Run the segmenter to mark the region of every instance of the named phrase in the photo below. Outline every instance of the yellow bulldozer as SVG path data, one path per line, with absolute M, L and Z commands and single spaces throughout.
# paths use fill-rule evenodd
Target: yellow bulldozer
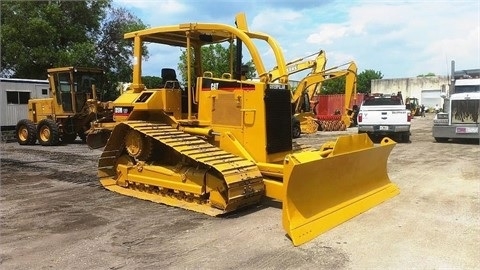
M 104 71 L 98 68 L 76 67 L 71 66 L 47 69 L 50 92 L 50 97 L 41 99 L 30 99 L 28 102 L 28 119 L 21 119 L 16 126 L 16 136 L 17 140 L 20 145 L 31 145 L 36 144 L 37 140 L 41 145 L 48 146 L 54 146 L 63 143 L 71 143 L 79 136 L 82 140 L 86 139 L 86 131 L 90 129 L 90 123 L 99 118 L 106 119 L 107 122 L 111 121 L 112 113 L 112 109 L 107 102 L 99 102 L 97 98 L 97 86 L 100 90 L 103 83 Z
M 133 79 L 131 87 L 113 102 L 115 124 L 105 129 L 112 128 L 98 163 L 98 173 L 102 186 L 117 193 L 215 216 L 222 215 L 261 203 L 263 199 L 282 201 L 282 225 L 295 246 L 303 244 L 324 232 L 398 194 L 400 190 L 390 180 L 387 173 L 387 159 L 396 142 L 386 138 L 377 146 L 364 134 L 345 135 L 319 146 L 306 146 L 292 143 L 291 117 L 292 113 L 291 94 L 285 62 L 280 45 L 268 34 L 248 31 L 245 15 L 241 13 L 236 16 L 236 27 L 226 24 L 193 22 L 147 29 L 124 34 L 125 38 L 134 41 Z M 163 83 L 154 89 L 146 89 L 142 83 L 142 47 L 146 41 L 152 46 L 174 46 L 186 50 L 187 59 L 186 72 L 188 78 L 185 84 L 178 83 L 174 69 L 162 69 Z M 219 75 L 202 69 L 201 47 L 219 43 L 228 47 L 235 44 L 236 50 L 231 50 L 230 69 Z M 264 41 L 271 47 L 280 74 L 278 82 L 272 83 L 254 41 Z M 248 53 L 260 77 L 259 81 L 246 80 L 242 74 L 241 63 L 244 50 Z

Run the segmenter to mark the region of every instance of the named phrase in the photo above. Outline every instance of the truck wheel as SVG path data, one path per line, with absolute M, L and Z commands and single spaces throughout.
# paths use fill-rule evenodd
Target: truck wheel
M 59 134 L 59 130 L 58 126 L 53 120 L 49 119 L 42 119 L 38 124 L 37 135 L 38 133 L 38 140 L 41 145 L 46 146 L 53 146 L 58 145 L 60 141 Z
M 409 132 L 404 132 L 406 133 L 403 133 L 401 137 L 402 137 L 402 142 L 407 143 L 411 142 L 410 141 L 410 136 Z
M 16 138 L 19 144 L 22 145 L 33 145 L 36 143 L 37 137 L 37 133 L 35 124 L 30 120 L 28 119 L 22 119 L 17 123 L 16 128 Z
M 436 137 L 434 138 L 436 142 L 440 143 L 444 143 L 448 141 L 449 139 L 450 138 L 446 138 Z
M 367 133 L 368 136 L 373 143 L 377 143 L 379 142 L 379 138 L 374 134 L 370 133 Z
M 292 137 L 295 138 L 299 138 L 301 135 L 301 130 L 300 121 L 298 119 L 294 118 L 292 120 Z

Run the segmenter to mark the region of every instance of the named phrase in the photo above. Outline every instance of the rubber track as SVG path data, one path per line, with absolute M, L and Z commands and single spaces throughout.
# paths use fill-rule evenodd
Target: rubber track
M 188 158 L 209 168 L 215 170 L 222 175 L 228 188 L 228 204 L 225 213 L 244 206 L 257 203 L 264 196 L 263 178 L 255 163 L 241 157 L 234 155 L 216 147 L 201 139 L 176 129 L 167 124 L 139 121 L 128 121 L 120 124 L 126 125 L 152 138 L 158 142 L 172 148 L 177 152 Z M 117 155 L 118 151 L 105 151 L 101 158 L 105 161 L 110 161 L 102 164 L 109 167 L 114 165 Z

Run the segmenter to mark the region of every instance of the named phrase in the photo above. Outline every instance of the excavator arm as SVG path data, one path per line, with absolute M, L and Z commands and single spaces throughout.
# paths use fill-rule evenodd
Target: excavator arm
M 342 113 L 341 121 L 348 127 L 352 122 L 351 116 L 352 111 L 350 108 L 353 100 L 355 100 L 356 94 L 356 81 L 357 67 L 354 61 L 346 64 L 350 65 L 345 69 L 339 70 L 342 65 L 331 68 L 321 72 L 313 73 L 305 77 L 301 80 L 296 88 L 292 93 L 292 99 L 291 101 L 294 106 L 294 115 L 301 115 L 300 118 L 305 118 L 305 113 L 309 113 L 310 117 L 314 116 L 313 110 L 309 106 L 310 101 L 316 93 L 317 89 L 321 90 L 321 84 L 326 81 L 345 77 L 346 79 L 345 88 L 344 113 Z M 303 119 L 299 119 L 301 123 Z M 307 107 L 307 110 L 303 109 Z
M 327 61 L 325 53 L 322 49 L 317 54 L 316 58 L 313 60 L 308 59 L 315 54 L 311 54 L 311 55 L 294 60 L 286 63 L 286 70 L 288 75 L 292 75 L 299 72 L 309 69 L 311 69 L 310 74 L 314 74 L 322 72 L 325 70 L 326 62 Z M 269 71 L 269 76 L 271 77 L 271 81 L 274 82 L 280 78 L 280 74 L 278 66 Z

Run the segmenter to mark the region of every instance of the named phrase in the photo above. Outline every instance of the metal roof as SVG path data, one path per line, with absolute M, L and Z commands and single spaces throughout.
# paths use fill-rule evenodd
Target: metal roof
M 455 79 L 468 78 L 480 78 L 480 69 L 470 69 L 468 70 L 456 70 L 454 74 Z
M 184 24 L 165 26 L 151 28 L 128 33 L 123 36 L 126 39 L 134 38 L 136 36 L 140 36 L 143 41 L 164 44 L 181 47 L 187 47 L 187 36 L 189 36 L 191 41 L 199 44 L 220 43 L 227 41 L 235 37 L 231 30 L 232 26 L 224 24 L 189 23 L 184 23 Z
M 48 80 L 30 79 L 12 78 L 0 78 L 0 81 L 5 82 L 22 83 L 43 83 L 48 84 Z

